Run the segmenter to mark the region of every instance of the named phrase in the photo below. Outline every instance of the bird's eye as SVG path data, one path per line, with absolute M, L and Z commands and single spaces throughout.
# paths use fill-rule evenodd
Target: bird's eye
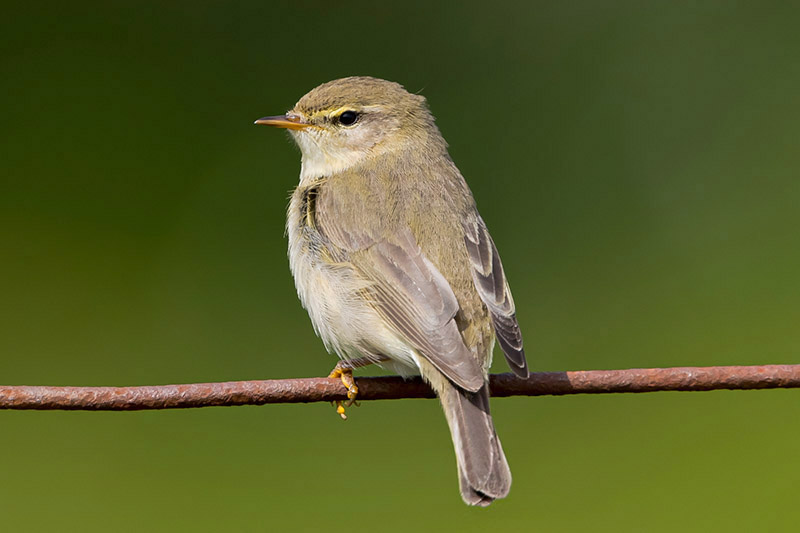
M 354 111 L 348 110 L 341 113 L 338 118 L 338 122 L 343 125 L 348 126 L 354 124 L 358 118 L 358 114 Z

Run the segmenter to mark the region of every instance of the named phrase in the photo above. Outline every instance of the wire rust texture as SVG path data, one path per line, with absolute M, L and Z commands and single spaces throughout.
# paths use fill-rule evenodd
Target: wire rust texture
M 340 380 L 329 378 L 289 379 L 127 387 L 0 386 L 0 409 L 33 410 L 59 410 L 122 411 L 288 403 L 305 403 L 347 399 Z M 490 376 L 491 395 L 495 397 L 681 391 L 737 390 L 787 388 L 800 388 L 800 365 L 766 365 L 756 366 L 690 367 L 533 373 L 526 381 L 509 373 Z M 359 389 L 358 400 L 372 400 L 434 397 L 432 390 L 418 378 L 404 379 L 396 376 L 355 378 Z

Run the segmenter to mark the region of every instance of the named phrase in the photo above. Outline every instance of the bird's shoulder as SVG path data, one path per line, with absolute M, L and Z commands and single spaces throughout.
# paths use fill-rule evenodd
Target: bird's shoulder
M 437 162 L 427 160 L 424 165 L 404 157 L 386 157 L 366 165 L 361 165 L 321 179 L 314 188 L 316 214 L 320 230 L 329 235 L 337 245 L 354 250 L 362 249 L 382 240 L 391 239 L 394 234 L 410 230 L 420 247 L 433 262 L 448 249 L 452 249 L 451 242 L 464 240 L 461 220 L 475 216 L 474 201 L 462 177 L 449 160 Z
M 357 264 L 360 259 L 357 253 L 380 243 L 406 245 L 410 236 L 421 253 L 450 285 L 461 305 L 473 314 L 481 305 L 474 287 L 470 261 L 465 244 L 464 228 L 479 217 L 470 191 L 455 165 L 449 159 L 435 160 L 423 160 L 425 165 L 409 163 L 409 158 L 399 158 L 364 168 L 355 168 L 326 178 L 320 187 L 317 197 L 317 217 L 319 230 L 336 246 L 346 251 L 350 259 Z

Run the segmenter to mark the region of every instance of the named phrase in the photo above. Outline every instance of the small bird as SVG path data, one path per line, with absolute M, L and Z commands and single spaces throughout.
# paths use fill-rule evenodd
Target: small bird
M 465 180 L 453 162 L 424 97 L 407 92 L 400 84 L 371 77 L 349 77 L 322 84 L 303 96 L 286 115 L 263 117 L 254 123 L 288 129 L 302 152 L 299 184 L 293 192 L 287 214 L 288 257 L 299 297 L 327 350 L 341 359 L 330 376 L 341 378 L 352 402 L 358 392 L 351 374 L 353 369 L 373 362 L 404 375 L 421 374 L 439 396 L 455 447 L 462 499 L 469 505 L 485 506 L 509 493 L 511 474 L 490 415 L 488 377 L 496 337 L 514 374 L 526 378 L 529 374 L 514 305 L 500 258 Z M 337 410 L 346 419 L 340 403 Z

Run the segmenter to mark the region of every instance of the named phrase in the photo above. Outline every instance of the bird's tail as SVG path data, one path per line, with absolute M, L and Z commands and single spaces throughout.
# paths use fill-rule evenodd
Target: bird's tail
M 489 392 L 487 383 L 475 393 L 458 388 L 449 382 L 438 387 L 439 396 L 449 425 L 458 463 L 460 489 L 463 500 L 469 505 L 487 506 L 496 499 L 507 496 L 511 483 L 511 473 L 500 442 L 493 425 L 489 407 Z

